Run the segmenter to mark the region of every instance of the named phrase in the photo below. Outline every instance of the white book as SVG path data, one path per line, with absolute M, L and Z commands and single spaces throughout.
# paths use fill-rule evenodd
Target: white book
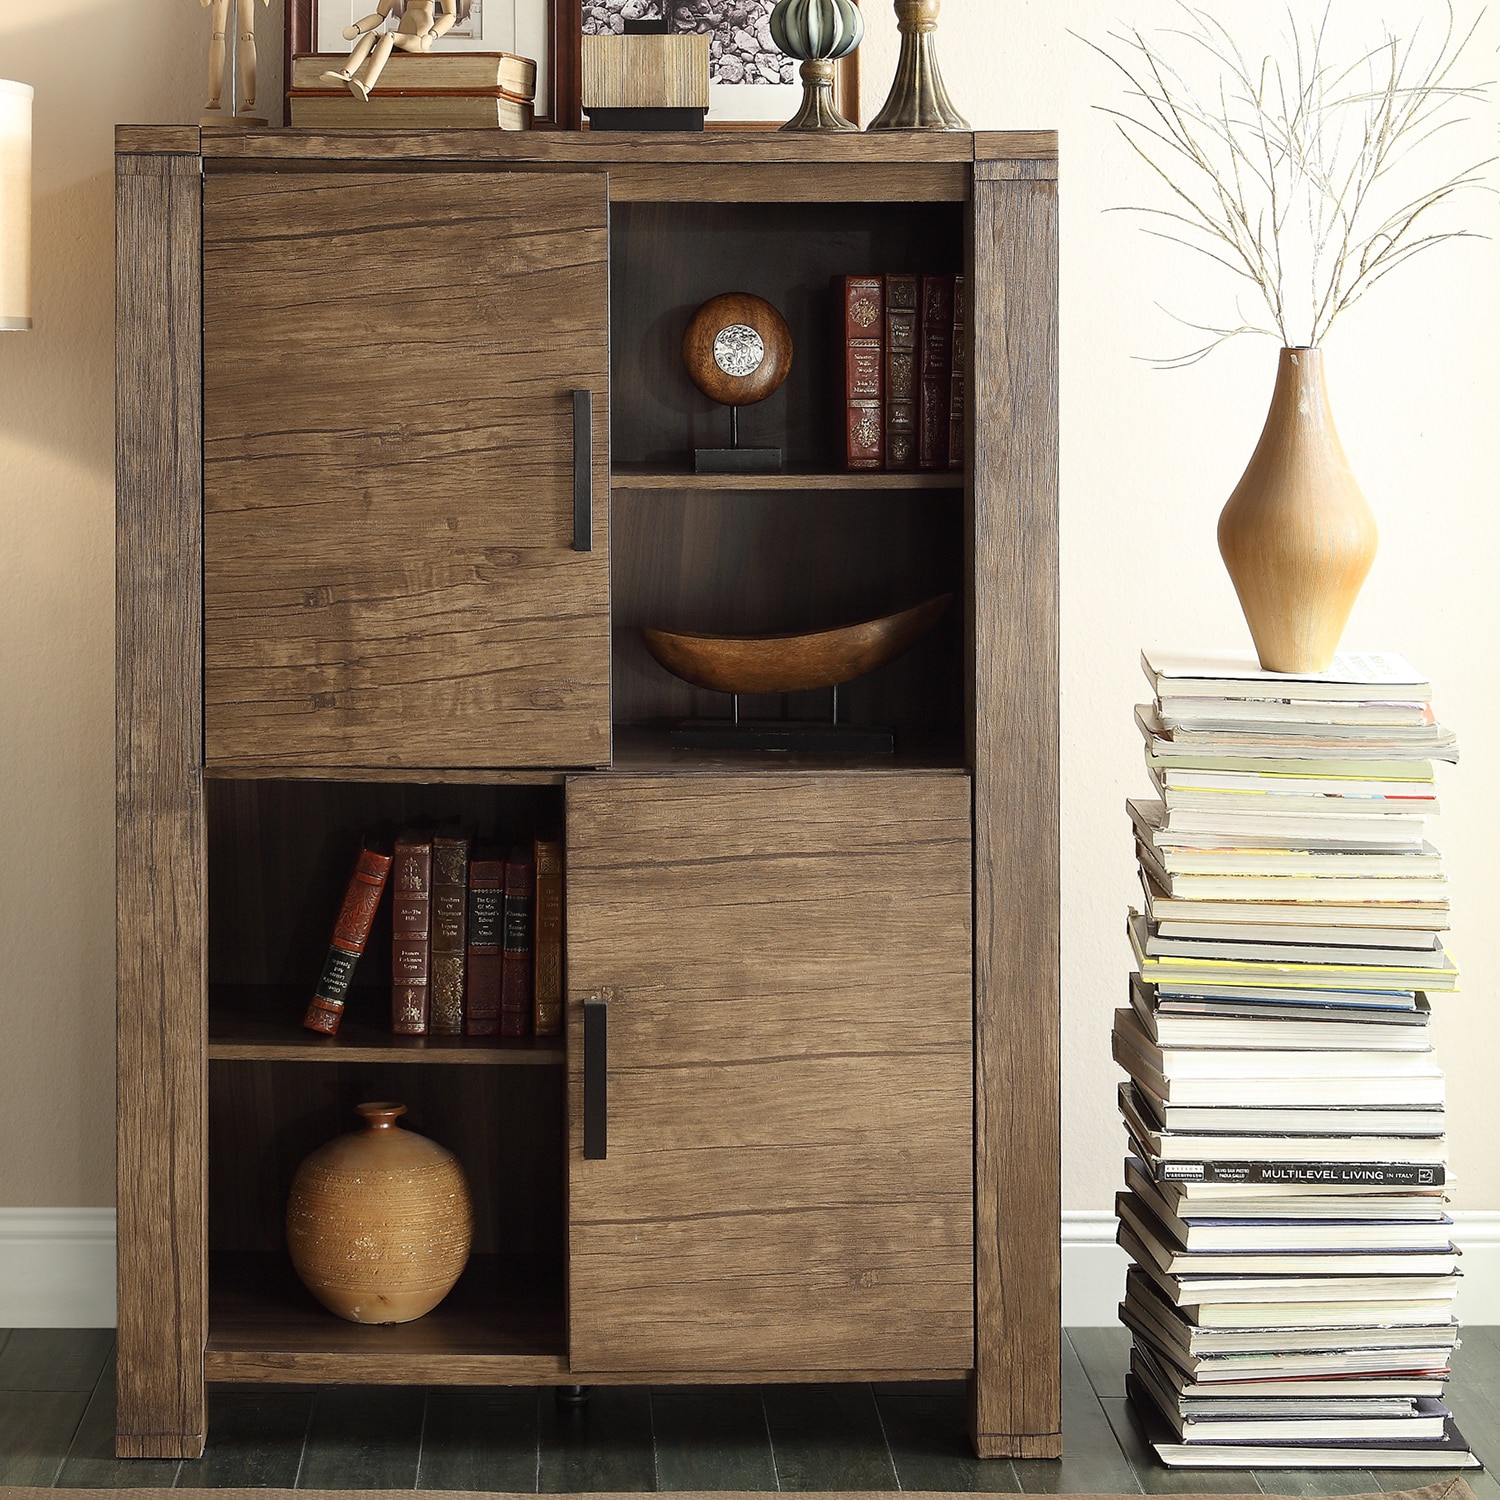
M 1167 730 L 1152 705 L 1136 705 L 1136 720 L 1147 740 L 1148 764 L 1163 765 L 1175 762 L 1198 767 L 1245 770 L 1258 773 L 1295 770 L 1317 775 L 1320 771 L 1357 774 L 1363 764 L 1370 775 L 1385 774 L 1388 767 L 1437 760 L 1456 763 L 1459 755 L 1456 736 L 1443 726 L 1381 727 L 1322 726 L 1317 734 Z
M 1423 848 L 1425 823 L 1423 817 L 1400 814 L 1358 814 L 1268 809 L 1241 811 L 1177 809 L 1168 802 L 1150 841 L 1160 849 L 1295 849 L 1327 853 L 1350 852 L 1400 853 Z
M 1115 1036 L 1160 1071 L 1175 1080 L 1204 1079 L 1283 1078 L 1287 1079 L 1390 1078 L 1414 1079 L 1442 1077 L 1441 1069 L 1428 1050 L 1418 1052 L 1267 1050 L 1215 1049 L 1159 1046 L 1148 1037 L 1132 1009 L 1115 1011 Z
M 1150 1129 L 1176 1132 L 1230 1135 L 1301 1135 L 1330 1138 L 1351 1136 L 1432 1137 L 1445 1135 L 1447 1113 L 1441 1108 L 1400 1110 L 1373 1108 L 1345 1109 L 1241 1107 L 1217 1105 L 1191 1106 L 1160 1101 L 1133 1082 L 1119 1084 L 1123 1099 L 1130 1096 L 1131 1106 Z
M 1146 874 L 1170 896 L 1236 902 L 1372 903 L 1382 906 L 1415 902 L 1448 902 L 1447 880 L 1439 873 L 1407 877 L 1345 874 L 1204 873 L 1169 869 L 1149 844 L 1137 840 L 1137 856 Z
M 1386 699 L 1339 703 L 1266 699 L 1240 699 L 1173 695 L 1157 696 L 1156 705 L 1158 715 L 1167 730 L 1200 729 L 1259 732 L 1287 728 L 1300 733 L 1314 726 L 1409 726 L 1435 723 L 1430 706 L 1419 701 Z
M 1392 991 L 1451 992 L 1458 988 L 1459 972 L 1450 957 L 1443 967 L 1428 967 L 1402 958 L 1402 962 L 1289 962 L 1148 954 L 1147 949 L 1148 931 L 1145 918 L 1132 911 L 1126 922 L 1141 979 L 1148 984 L 1183 987 L 1199 981 L 1230 987 L 1241 985 L 1261 989 L 1352 991 Z
M 1208 1078 L 1168 1077 L 1116 1031 L 1112 1038 L 1113 1056 L 1122 1068 L 1146 1088 L 1167 1102 L 1265 1107 L 1354 1107 L 1368 1104 L 1391 1108 L 1414 1108 L 1445 1103 L 1445 1081 L 1440 1069 L 1433 1076 L 1288 1078 L 1284 1077 Z
M 1439 970 L 1451 967 L 1449 957 L 1441 944 L 1381 949 L 1337 943 L 1321 944 L 1294 941 L 1258 942 L 1246 938 L 1200 937 L 1179 937 L 1148 929 L 1145 951 L 1150 956 L 1196 957 L 1291 963 L 1309 963 L 1385 967 L 1418 967 Z
M 1147 914 L 1157 921 L 1180 920 L 1255 924 L 1270 923 L 1317 927 L 1343 926 L 1375 930 L 1397 928 L 1408 931 L 1437 932 L 1449 930 L 1449 905 L 1446 893 L 1434 899 L 1406 902 L 1307 903 L 1298 901 L 1207 899 L 1183 896 L 1174 897 L 1142 867 L 1139 874 L 1147 902 Z
M 1278 923 L 1190 921 L 1168 918 L 1154 923 L 1156 935 L 1164 939 L 1344 947 L 1374 950 L 1371 962 L 1381 960 L 1383 948 L 1408 952 L 1435 953 L 1443 946 L 1437 933 L 1428 930 L 1392 928 L 1358 928 L 1345 926 Z
M 1243 797 L 1246 801 L 1277 800 L 1284 796 L 1320 798 L 1335 805 L 1346 799 L 1361 803 L 1371 800 L 1386 800 L 1408 804 L 1408 810 L 1430 816 L 1437 802 L 1435 781 L 1430 768 L 1421 776 L 1373 777 L 1367 774 L 1302 776 L 1284 773 L 1235 772 L 1197 769 L 1172 765 L 1152 768 L 1150 773 L 1160 792 L 1176 796 L 1196 796 L 1218 798 Z
M 1165 809 L 1158 799 L 1129 799 L 1125 802 L 1137 839 L 1149 847 L 1158 863 L 1173 873 L 1258 874 L 1282 876 L 1343 875 L 1367 878 L 1387 876 L 1403 879 L 1442 877 L 1442 855 L 1427 841 L 1392 852 L 1362 847 L 1314 849 L 1290 839 L 1280 844 L 1236 845 L 1234 829 L 1222 829 L 1218 842 L 1196 847 L 1175 844 L 1164 833 Z
M 1191 1002 L 1165 996 L 1156 1002 L 1151 987 L 1133 978 L 1129 998 L 1146 1035 L 1158 1045 L 1167 1047 L 1240 1049 L 1422 1051 L 1430 1050 L 1426 1004 L 1418 1011 L 1334 1013 L 1320 1006 L 1289 1015 L 1243 1014 L 1252 1008 L 1223 1001 Z M 1180 1005 L 1188 1008 L 1181 1013 L 1174 1008 Z
M 1128 1296 L 1119 1306 L 1121 1320 L 1134 1331 L 1146 1334 L 1152 1345 L 1191 1372 L 1207 1361 L 1233 1361 L 1240 1369 L 1247 1366 L 1276 1367 L 1284 1360 L 1295 1367 L 1299 1361 L 1315 1361 L 1322 1355 L 1333 1367 L 1347 1362 L 1351 1369 L 1399 1369 L 1386 1351 L 1417 1353 L 1419 1358 L 1446 1362 L 1458 1342 L 1458 1325 L 1452 1320 L 1435 1325 L 1317 1329 L 1194 1329 L 1182 1320 L 1176 1309 L 1154 1297 L 1148 1304 Z M 1302 1368 L 1317 1368 L 1309 1362 Z
M 1253 1399 L 1298 1400 L 1404 1399 L 1409 1402 L 1421 1397 L 1442 1397 L 1443 1379 L 1411 1374 L 1347 1375 L 1308 1379 L 1274 1373 L 1257 1375 L 1241 1380 L 1226 1378 L 1219 1371 L 1213 1378 L 1200 1381 L 1159 1356 L 1147 1341 L 1137 1339 L 1133 1344 L 1132 1361 L 1143 1358 L 1153 1364 L 1163 1390 L 1176 1393 L 1179 1399 L 1205 1404 Z
M 1351 792 L 1337 797 L 1326 792 L 1234 792 L 1230 790 L 1179 790 L 1169 786 L 1158 786 L 1157 791 L 1168 810 L 1186 813 L 1280 813 L 1289 816 L 1298 813 L 1335 813 L 1350 817 L 1384 817 L 1390 813 L 1406 813 L 1416 817 L 1435 817 L 1443 810 L 1436 796 L 1355 796 Z
M 1316 1328 L 1384 1327 L 1452 1325 L 1451 1301 L 1386 1299 L 1340 1302 L 1301 1301 L 1228 1303 L 1174 1303 L 1174 1311 L 1192 1328 L 1211 1330 L 1262 1330 L 1281 1327 Z M 1146 1296 L 1172 1303 L 1172 1298 L 1164 1298 L 1158 1285 L 1142 1267 L 1133 1266 L 1127 1276 L 1127 1296 Z
M 1252 1276 L 1277 1275 L 1347 1274 L 1362 1277 L 1448 1275 L 1459 1269 L 1459 1251 L 1436 1252 L 1367 1250 L 1328 1252 L 1234 1251 L 1189 1251 L 1175 1244 L 1137 1199 L 1121 1193 L 1115 1202 L 1122 1232 L 1128 1228 L 1141 1253 L 1165 1273 L 1176 1275 L 1199 1273 Z M 1405 1368 L 1424 1368 L 1416 1364 Z
M 1285 1305 L 1304 1302 L 1317 1303 L 1336 1298 L 1342 1301 L 1429 1301 L 1451 1309 L 1461 1278 L 1457 1276 L 1417 1277 L 1276 1277 L 1170 1276 L 1160 1271 L 1151 1261 L 1137 1258 L 1136 1269 L 1151 1279 L 1165 1298 L 1179 1306 L 1203 1308 L 1227 1303 L 1238 1307 L 1266 1303 Z
M 1142 652 L 1142 667 L 1154 693 L 1184 696 L 1231 697 L 1265 697 L 1286 701 L 1357 702 L 1394 695 L 1407 700 L 1426 701 L 1431 699 L 1431 684 L 1397 652 L 1343 652 L 1336 654 L 1326 672 L 1286 673 L 1264 671 L 1252 651 L 1209 650 L 1188 652 L 1151 646 Z

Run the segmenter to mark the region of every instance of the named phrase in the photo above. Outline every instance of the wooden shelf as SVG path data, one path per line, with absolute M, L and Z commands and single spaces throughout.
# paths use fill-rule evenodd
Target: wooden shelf
M 561 1267 L 549 1261 L 520 1257 L 474 1256 L 453 1292 L 434 1311 L 408 1324 L 377 1326 L 352 1324 L 324 1310 L 298 1281 L 285 1254 L 214 1256 L 209 1271 L 209 1330 L 203 1369 L 208 1381 L 444 1385 L 534 1384 L 566 1381 L 568 1369 Z
M 384 1024 L 370 1019 L 372 1006 L 385 1004 L 384 992 L 357 992 L 336 1037 L 319 1036 L 300 1026 L 308 998 L 303 992 L 280 987 L 215 985 L 209 990 L 208 1059 L 337 1063 L 391 1063 L 502 1066 L 562 1066 L 565 1055 L 560 1038 L 401 1037 L 391 1034 Z
M 650 773 L 698 774 L 719 772 L 784 771 L 803 774 L 860 772 L 908 775 L 915 772 L 952 776 L 968 774 L 955 756 L 932 748 L 900 749 L 894 754 L 835 755 L 804 752 L 758 751 L 710 751 L 672 748 L 668 730 L 662 726 L 615 726 L 615 774 Z
M 417 785 L 461 784 L 507 786 L 547 786 L 563 784 L 567 777 L 563 770 L 541 769 L 365 767 L 335 766 L 315 767 L 274 764 L 252 765 L 227 765 L 222 763 L 205 766 L 203 775 L 209 780 L 256 780 L 323 781 L 354 783 L 395 783 Z
M 961 493 L 965 481 L 962 473 L 951 471 L 900 472 L 868 471 L 797 471 L 772 474 L 697 474 L 685 469 L 624 466 L 611 471 L 611 485 L 614 490 L 679 491 L 907 491 L 918 490 Z

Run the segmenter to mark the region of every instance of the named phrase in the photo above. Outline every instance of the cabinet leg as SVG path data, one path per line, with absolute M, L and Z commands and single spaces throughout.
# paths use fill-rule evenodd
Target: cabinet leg
M 580 1385 L 560 1385 L 555 1388 L 555 1398 L 558 1408 L 575 1409 L 586 1406 L 592 1393 L 592 1387 Z

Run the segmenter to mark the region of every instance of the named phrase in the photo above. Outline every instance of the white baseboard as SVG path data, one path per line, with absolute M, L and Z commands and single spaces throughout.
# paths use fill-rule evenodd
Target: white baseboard
M 1062 1299 L 1064 1327 L 1116 1326 L 1128 1259 L 1114 1242 L 1115 1222 L 1112 1210 L 1063 1211 Z M 1500 1324 L 1500 1212 L 1456 1213 L 1453 1239 L 1463 1252 L 1462 1267 L 1464 1275 L 1456 1309 L 1461 1322 L 1474 1325 Z
M 46 1209 L 0 1208 L 0 1328 L 71 1327 L 113 1327 L 116 1321 L 115 1270 L 115 1210 L 95 1208 Z
M 115 1215 L 113 1209 L 0 1209 L 0 1327 L 107 1327 L 115 1324 Z M 1063 1324 L 1075 1327 L 1115 1326 L 1127 1259 L 1114 1242 L 1115 1220 L 1111 1211 L 1064 1211 L 1062 1216 Z M 1459 1319 L 1468 1324 L 1500 1324 L 1500 1211 L 1457 1214 L 1454 1238 L 1464 1252 L 1464 1277 L 1458 1303 Z

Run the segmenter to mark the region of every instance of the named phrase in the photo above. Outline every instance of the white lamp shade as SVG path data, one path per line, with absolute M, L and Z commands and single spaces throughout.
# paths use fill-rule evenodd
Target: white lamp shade
M 0 330 L 22 330 L 31 328 L 30 285 L 31 232 L 32 118 L 33 87 L 25 84 L 0 79 Z

